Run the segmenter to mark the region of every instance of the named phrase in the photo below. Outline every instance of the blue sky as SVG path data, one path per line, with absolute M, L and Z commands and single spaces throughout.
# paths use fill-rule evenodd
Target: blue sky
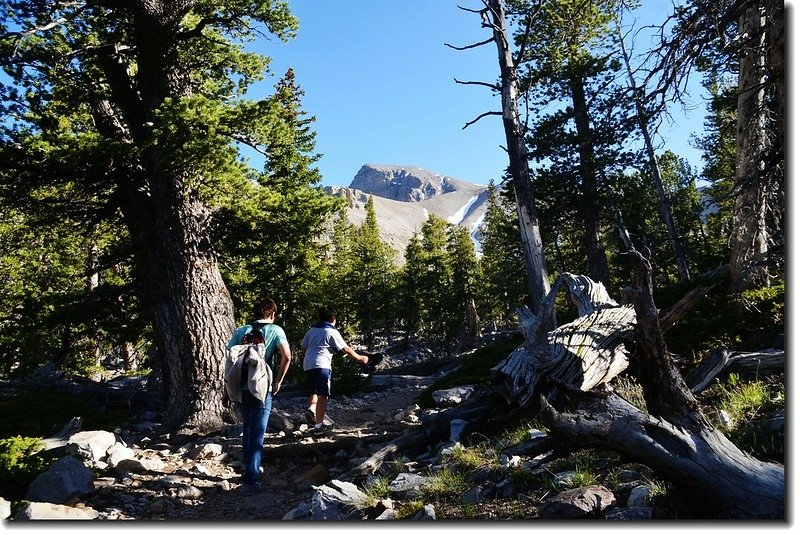
M 499 110 L 499 98 L 483 87 L 457 84 L 454 79 L 494 82 L 499 74 L 495 47 L 487 46 L 459 52 L 444 45 L 468 45 L 491 37 L 488 30 L 480 28 L 479 17 L 456 7 L 479 8 L 479 0 L 290 0 L 290 5 L 300 24 L 299 36 L 286 44 L 276 40 L 258 44 L 258 50 L 272 57 L 273 76 L 251 90 L 250 97 L 262 97 L 291 66 L 295 71 L 296 79 L 305 92 L 303 108 L 316 118 L 317 151 L 323 155 L 318 164 L 325 185 L 347 185 L 364 163 L 414 165 L 474 183 L 486 184 L 491 178 L 498 182 L 507 163 L 501 117 L 489 116 L 463 130 L 464 124 L 486 111 Z M 689 146 L 689 136 L 700 131 L 704 112 L 702 91 L 693 98 L 697 108 L 687 115 L 682 110 L 673 110 L 675 125 L 664 124 L 661 131 L 666 146 L 687 159 L 695 167 L 700 165 L 699 152 Z M 643 11 L 641 22 L 662 20 L 669 2 L 645 2 L 652 11 Z

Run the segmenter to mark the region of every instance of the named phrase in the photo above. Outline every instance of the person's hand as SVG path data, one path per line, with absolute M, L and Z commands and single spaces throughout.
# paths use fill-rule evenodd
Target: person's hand
M 362 364 L 367 365 L 369 362 L 369 357 L 368 357 L 364 355 L 359 355 L 359 362 Z
M 282 385 L 282 381 L 277 381 L 279 382 L 276 382 L 273 388 L 273 395 L 274 395 L 278 394 Z

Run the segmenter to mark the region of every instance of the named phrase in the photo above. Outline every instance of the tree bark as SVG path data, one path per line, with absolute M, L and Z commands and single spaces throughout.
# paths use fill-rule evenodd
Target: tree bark
M 549 291 L 549 282 L 534 193 L 532 187 L 523 127 L 519 115 L 518 101 L 519 83 L 515 64 L 512 56 L 503 0 L 483 0 L 491 16 L 490 25 L 493 29 L 493 38 L 497 48 L 501 83 L 502 116 L 509 157 L 509 167 L 515 194 L 520 231 L 523 247 L 527 282 L 530 295 L 528 301 L 530 307 L 536 315 L 541 313 L 541 304 Z M 556 326 L 555 315 L 545 318 L 545 322 L 552 327 Z
M 597 168 L 594 157 L 591 126 L 583 80 L 579 75 L 573 72 L 570 79 L 570 86 L 574 117 L 579 145 L 579 171 L 581 178 L 582 202 L 584 225 L 583 243 L 587 256 L 590 277 L 610 288 L 610 279 L 605 249 L 602 243 L 599 214 L 601 213 L 599 199 L 597 181 Z
M 192 3 L 188 1 L 166 4 L 159 2 L 134 3 L 116 9 L 127 10 L 133 22 L 133 37 L 136 47 L 138 69 L 134 79 L 119 71 L 119 64 L 112 60 L 103 63 L 112 92 L 134 142 L 141 147 L 138 172 L 120 178 L 122 212 L 137 253 L 137 273 L 153 325 L 155 353 L 161 364 L 166 396 L 165 426 L 179 433 L 205 433 L 222 428 L 223 422 L 221 355 L 234 326 L 232 300 L 222 279 L 210 240 L 208 225 L 211 215 L 200 199 L 187 168 L 170 157 L 167 139 L 156 140 L 149 125 L 158 122 L 158 111 L 168 98 L 181 98 L 192 94 L 188 82 L 180 68 L 176 42 L 180 22 Z
M 736 147 L 737 155 L 731 242 L 731 290 L 736 292 L 769 284 L 769 275 L 765 260 L 768 244 L 766 224 L 768 179 L 765 175 L 766 140 L 765 76 L 765 21 L 760 1 L 755 1 L 746 7 L 739 19 L 739 34 L 744 42 L 740 50 L 739 65 Z

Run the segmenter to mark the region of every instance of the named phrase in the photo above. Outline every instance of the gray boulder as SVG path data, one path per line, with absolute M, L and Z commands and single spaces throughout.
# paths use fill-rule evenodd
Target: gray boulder
M 10 517 L 11 513 L 11 503 L 4 498 L 0 497 L 0 520 L 4 520 Z
M 35 502 L 47 502 L 55 504 L 62 504 L 76 496 L 87 494 L 93 491 L 93 475 L 91 470 L 75 457 L 69 456 L 60 459 L 53 464 L 50 469 L 36 477 L 28 488 L 26 499 Z
M 542 517 L 552 519 L 564 519 L 597 518 L 603 512 L 616 504 L 616 499 L 610 490 L 600 485 L 591 485 L 589 486 L 563 491 L 545 503 L 541 511 Z
M 426 504 L 411 520 L 436 520 L 436 515 L 434 506 L 430 504 Z
M 466 386 L 461 386 L 448 389 L 433 391 L 432 397 L 437 407 L 451 407 L 459 404 L 468 399 L 474 393 L 474 387 L 470 385 Z
M 83 431 L 73 434 L 68 441 L 68 447 L 77 455 L 92 461 L 99 461 L 105 458 L 109 449 L 117 442 L 116 435 L 107 431 Z
M 415 497 L 419 495 L 421 487 L 427 483 L 430 478 L 418 474 L 408 473 L 400 473 L 390 484 L 390 493 L 404 497 Z
M 14 517 L 14 520 L 90 520 L 98 518 L 99 514 L 97 511 L 91 508 L 79 508 L 50 503 L 32 502 L 24 505 L 18 510 Z
M 652 495 L 652 487 L 646 484 L 637 486 L 631 490 L 631 492 L 627 502 L 627 507 L 644 507 L 648 506 Z
M 311 500 L 310 518 L 314 520 L 350 520 L 363 519 L 363 515 L 358 508 L 366 502 L 366 496 L 354 483 L 333 480 L 316 488 Z

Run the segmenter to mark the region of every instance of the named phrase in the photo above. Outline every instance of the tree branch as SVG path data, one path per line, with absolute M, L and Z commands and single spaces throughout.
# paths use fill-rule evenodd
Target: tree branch
M 471 121 L 467 122 L 462 129 L 463 130 L 479 121 L 481 119 L 487 116 L 494 115 L 498 116 L 502 116 L 502 112 L 485 112 L 477 117 Z
M 454 78 L 454 81 L 459 84 L 466 85 L 477 85 L 484 86 L 497 91 L 501 90 L 500 86 L 496 84 L 492 84 L 484 82 L 472 81 L 462 81 Z
M 489 38 L 481 42 L 475 43 L 471 45 L 467 45 L 462 47 L 451 45 L 447 43 L 443 43 L 448 47 L 460 51 L 469 49 L 474 48 L 488 44 L 493 42 L 493 38 Z

